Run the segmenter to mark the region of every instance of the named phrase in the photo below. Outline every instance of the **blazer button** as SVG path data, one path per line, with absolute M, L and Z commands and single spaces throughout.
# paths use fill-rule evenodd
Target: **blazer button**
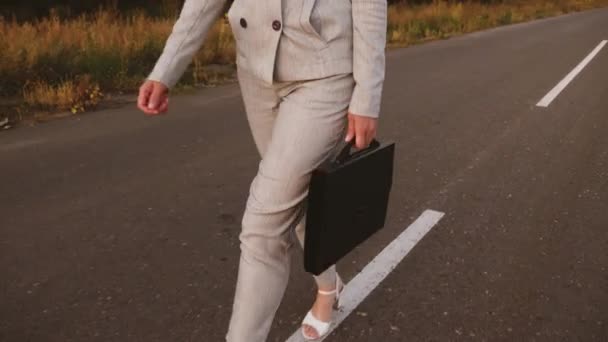
M 281 29 L 281 25 L 282 26 L 280 21 L 276 20 L 272 22 L 272 27 L 275 31 L 279 31 Z
M 247 28 L 247 21 L 243 18 L 240 19 L 240 24 L 242 28 Z

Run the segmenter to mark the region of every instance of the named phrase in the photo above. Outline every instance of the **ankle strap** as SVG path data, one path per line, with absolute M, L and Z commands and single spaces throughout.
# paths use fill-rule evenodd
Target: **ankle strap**
M 335 289 L 331 291 L 326 291 L 318 290 L 318 293 L 322 295 L 334 295 L 337 291 L 337 289 Z

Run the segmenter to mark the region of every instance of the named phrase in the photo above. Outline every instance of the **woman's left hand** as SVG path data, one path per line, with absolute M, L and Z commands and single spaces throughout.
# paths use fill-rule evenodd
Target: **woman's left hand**
M 349 142 L 353 139 L 355 139 L 355 145 L 357 149 L 362 149 L 368 147 L 373 139 L 375 138 L 377 129 L 377 119 L 375 118 L 368 117 L 354 114 L 349 112 L 348 115 L 348 126 L 346 138 L 346 141 Z

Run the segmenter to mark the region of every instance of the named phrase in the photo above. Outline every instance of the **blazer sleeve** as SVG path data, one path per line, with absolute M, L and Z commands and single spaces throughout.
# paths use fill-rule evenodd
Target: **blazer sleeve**
M 158 81 L 171 88 L 178 82 L 195 55 L 202 45 L 209 30 L 223 11 L 226 4 L 227 0 L 186 0 L 183 6 L 179 16 L 166 42 L 162 53 L 148 77 L 148 79 Z
M 352 0 L 353 32 L 353 74 L 355 82 L 355 86 L 349 108 L 349 112 L 353 114 L 375 118 L 379 117 L 382 90 L 385 74 L 385 54 L 387 23 L 387 0 Z

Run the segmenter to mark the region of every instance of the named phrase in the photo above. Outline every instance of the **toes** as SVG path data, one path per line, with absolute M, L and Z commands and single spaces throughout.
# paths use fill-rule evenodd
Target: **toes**
M 311 326 L 305 325 L 302 327 L 306 335 L 307 336 L 316 339 L 319 337 L 317 331 L 313 328 Z

